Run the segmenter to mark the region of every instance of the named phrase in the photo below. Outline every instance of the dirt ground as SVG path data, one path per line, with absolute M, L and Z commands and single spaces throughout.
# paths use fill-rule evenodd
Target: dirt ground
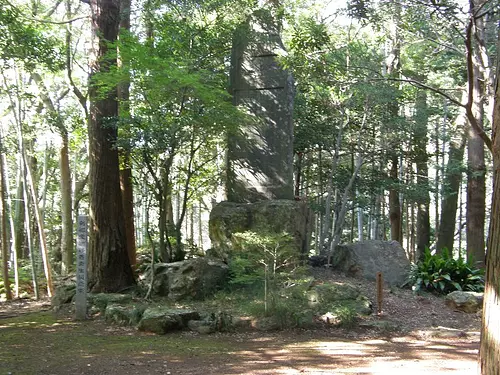
M 361 321 L 359 327 L 352 329 L 322 327 L 312 330 L 293 330 L 278 332 L 254 332 L 199 335 L 192 332 L 182 332 L 160 336 L 142 333 L 132 328 L 108 326 L 100 319 L 78 322 L 68 315 L 56 315 L 50 311 L 48 301 L 32 302 L 26 300 L 0 304 L 0 374 L 109 374 L 113 375 L 152 374 L 220 375 L 239 374 L 406 374 L 475 374 L 479 341 L 480 315 L 454 311 L 445 306 L 443 299 L 432 295 L 416 296 L 409 290 L 385 288 L 382 316 L 373 315 Z M 349 279 L 325 270 L 317 277 L 339 281 L 349 281 L 358 285 L 369 298 L 374 298 L 375 285 L 369 282 Z

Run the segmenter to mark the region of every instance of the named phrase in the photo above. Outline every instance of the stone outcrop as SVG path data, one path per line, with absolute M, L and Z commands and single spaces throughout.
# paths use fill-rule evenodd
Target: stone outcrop
M 228 200 L 232 202 L 253 202 L 264 199 L 293 199 L 293 103 L 294 95 L 293 80 L 290 74 L 279 65 L 277 57 L 286 53 L 280 35 L 279 24 L 268 9 L 259 9 L 236 31 L 233 41 L 230 75 L 230 90 L 235 105 L 243 107 L 250 116 L 248 120 L 228 136 L 228 162 L 226 187 Z
M 180 330 L 188 326 L 188 322 L 191 320 L 197 320 L 199 316 L 198 312 L 192 310 L 176 309 L 171 309 L 163 307 L 153 307 L 145 310 L 138 325 L 138 329 L 142 331 L 151 332 L 158 334 L 165 334 L 172 331 Z
M 146 307 L 141 305 L 122 305 L 114 303 L 107 305 L 105 310 L 104 317 L 107 322 L 125 326 L 133 325 L 134 326 L 138 324 L 141 319 Z
M 368 279 L 375 280 L 378 272 L 382 272 L 385 283 L 398 286 L 403 285 L 407 280 L 410 268 L 410 262 L 407 257 L 404 250 L 398 242 L 392 241 L 371 240 L 350 244 L 337 246 L 331 260 L 332 266 L 350 276 Z
M 447 294 L 445 301 L 446 305 L 456 310 L 462 311 L 468 313 L 475 313 L 481 309 L 483 305 L 483 293 L 472 292 L 464 291 L 455 291 Z
M 155 278 L 153 286 L 153 291 L 156 296 L 165 296 L 176 301 L 187 298 L 192 299 L 202 299 L 210 295 L 216 290 L 224 285 L 229 275 L 229 270 L 227 265 L 220 260 L 209 257 L 201 257 L 173 263 L 160 263 L 155 265 Z
M 313 286 L 306 294 L 309 306 L 317 310 L 323 314 L 330 314 L 335 315 L 337 310 L 347 308 L 351 309 L 357 313 L 363 315 L 368 315 L 372 313 L 372 306 L 368 298 L 361 294 L 361 291 L 356 287 L 348 283 L 343 283 L 333 282 L 331 283 L 324 283 Z
M 312 221 L 312 214 L 307 202 L 287 200 L 271 200 L 246 204 L 242 203 L 222 202 L 216 205 L 210 213 L 209 234 L 215 254 L 225 259 L 235 246 L 234 234 L 249 231 L 259 232 L 263 230 L 275 233 L 285 232 L 294 237 L 297 250 L 302 254 L 308 254 Z

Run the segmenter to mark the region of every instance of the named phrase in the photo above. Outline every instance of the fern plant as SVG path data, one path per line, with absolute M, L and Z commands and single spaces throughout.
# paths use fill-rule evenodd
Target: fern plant
M 446 294 L 456 290 L 480 292 L 484 291 L 484 272 L 461 258 L 455 259 L 450 255 L 448 249 L 443 249 L 440 254 L 431 254 L 430 250 L 426 248 L 422 260 L 412 266 L 410 273 L 409 280 L 407 284 L 411 285 L 414 291 L 426 290 L 440 294 Z

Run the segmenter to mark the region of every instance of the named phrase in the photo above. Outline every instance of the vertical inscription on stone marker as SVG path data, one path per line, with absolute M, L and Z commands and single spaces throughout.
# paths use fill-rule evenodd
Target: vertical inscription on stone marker
M 79 215 L 77 221 L 77 240 L 76 247 L 77 245 L 76 274 L 77 278 L 75 302 L 76 316 L 77 321 L 86 319 L 87 311 L 87 248 L 88 244 L 87 235 L 87 216 Z

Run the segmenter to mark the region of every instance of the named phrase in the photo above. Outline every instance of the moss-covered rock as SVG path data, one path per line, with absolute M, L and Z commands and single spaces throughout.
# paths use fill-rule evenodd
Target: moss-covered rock
M 51 300 L 51 305 L 53 309 L 58 310 L 65 304 L 71 303 L 76 293 L 76 284 L 65 284 L 67 285 L 62 285 L 56 288 L 54 295 Z
M 138 329 L 142 331 L 151 332 L 159 334 L 165 334 L 171 331 L 180 330 L 186 327 L 189 321 L 199 319 L 199 313 L 193 310 L 177 309 L 170 309 L 162 307 L 153 307 L 145 310 L 138 325 Z
M 212 253 L 217 255 L 224 259 L 230 257 L 232 250 L 238 247 L 237 239 L 234 234 L 250 231 L 258 232 L 264 228 L 267 232 L 278 233 L 287 233 L 293 236 L 297 252 L 304 254 L 308 252 L 312 221 L 312 214 L 307 202 L 287 200 L 266 200 L 253 203 L 244 203 L 222 202 L 216 205 L 210 212 L 209 233 L 213 248 Z
M 173 300 L 178 301 L 184 299 L 200 300 L 212 294 L 218 289 L 225 285 L 229 274 L 229 268 L 225 263 L 218 259 L 207 257 L 200 257 L 179 262 L 159 264 L 155 266 L 155 279 L 153 287 L 154 294 L 160 296 L 165 296 Z
M 108 304 L 120 304 L 122 305 L 130 303 L 132 300 L 132 295 L 128 294 L 110 293 L 102 293 L 92 294 L 92 293 L 87 295 L 87 299 L 89 304 L 95 306 L 100 312 L 104 313 Z
M 108 304 L 106 308 L 104 316 L 106 321 L 112 323 L 120 325 L 137 325 L 141 319 L 146 307 L 142 305 L 130 305 Z

